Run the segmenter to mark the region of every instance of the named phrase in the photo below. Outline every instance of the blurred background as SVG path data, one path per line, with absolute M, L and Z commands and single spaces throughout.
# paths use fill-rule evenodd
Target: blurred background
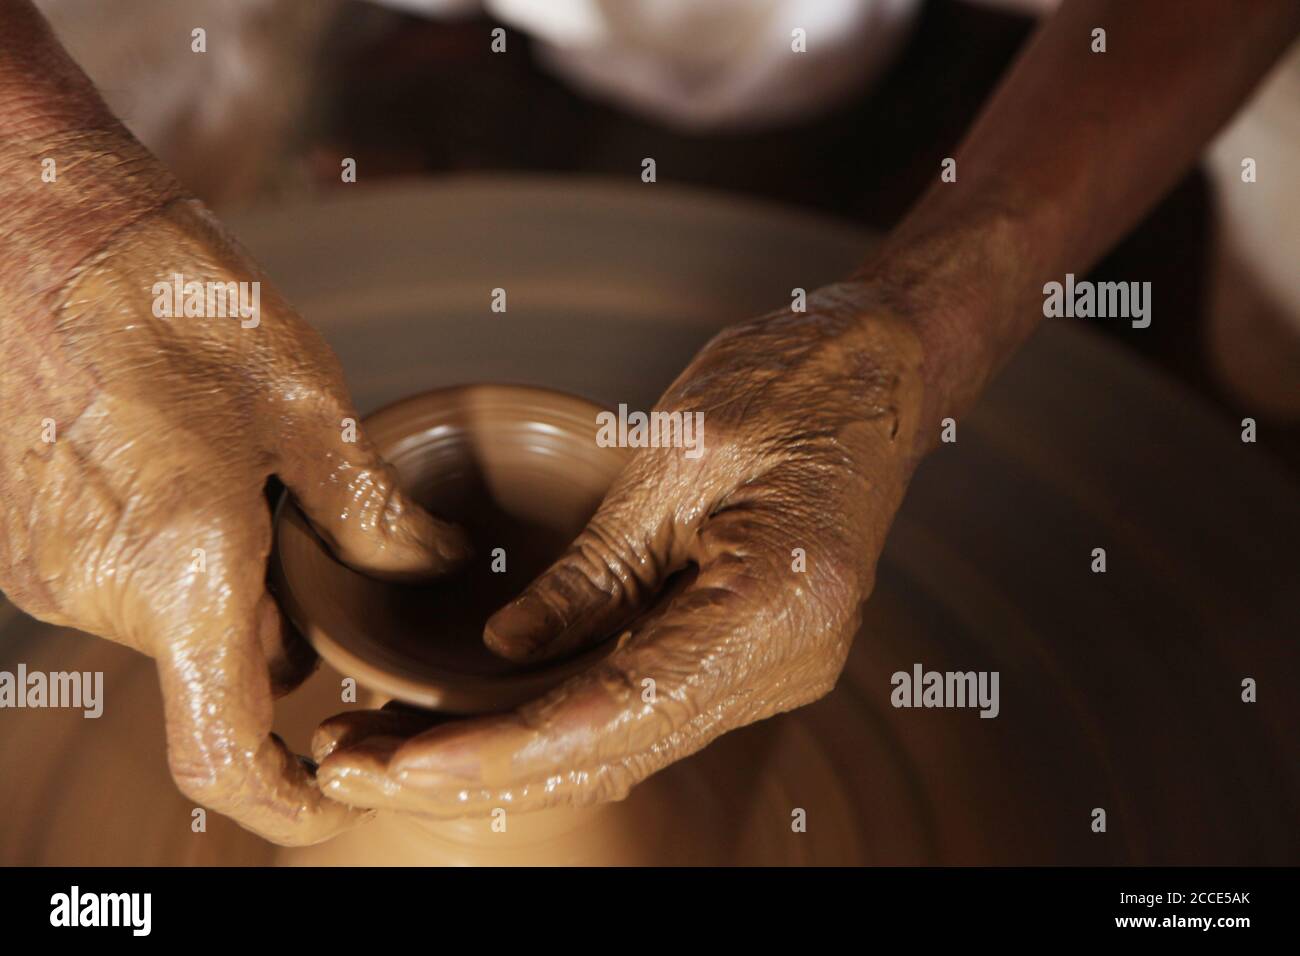
M 216 207 L 341 355 L 361 409 L 447 381 L 529 380 L 643 408 L 723 320 L 771 307 L 799 277 L 841 276 L 925 189 L 1052 2 L 1018 0 L 37 0 L 70 50 L 124 121 L 195 193 Z M 760 859 L 774 859 L 767 819 L 789 837 L 788 806 L 813 806 L 825 844 L 798 844 L 813 860 L 906 863 L 1293 863 L 1299 858 L 1295 683 L 1296 477 L 1300 476 L 1300 114 L 1300 51 L 1292 51 L 1196 167 L 1096 269 L 1093 279 L 1153 282 L 1154 322 L 1144 330 L 1116 320 L 1048 322 L 962 424 L 962 443 L 920 469 L 893 529 L 841 689 L 815 705 L 731 735 L 634 792 L 670 822 L 622 835 L 648 847 L 706 848 L 705 832 L 759 841 Z M 102 669 L 113 705 L 100 725 L 67 710 L 14 711 L 0 745 L 0 863 L 267 862 L 272 850 L 214 816 L 211 841 L 192 836 L 189 805 L 168 781 L 152 665 L 124 648 L 37 623 L 0 600 L 0 667 Z M 984 721 L 957 710 L 896 711 L 880 690 L 916 660 L 934 668 L 997 670 L 1009 695 L 1005 719 Z M 276 728 L 301 750 L 338 684 L 322 670 L 314 686 L 281 701 Z M 784 213 L 677 189 L 646 194 L 638 179 L 643 157 L 655 157 L 660 184 L 687 184 L 794 208 Z M 519 304 L 471 335 L 499 263 L 510 263 Z M 1100 540 L 1129 559 L 1100 585 L 1078 558 Z M 437 190 L 427 179 L 473 172 L 548 175 L 541 182 L 459 179 Z M 1112 807 L 1115 839 L 1095 840 L 1083 810 Z M 806 22 L 814 57 L 788 57 L 790 22 Z M 1259 706 L 1241 705 L 1241 676 L 1265 676 Z M 1259 419 L 1259 446 L 1242 446 L 1238 421 Z M 1241 183 L 1244 156 L 1257 160 L 1258 183 Z M 355 158 L 359 181 L 341 183 L 340 163 Z M 194 29 L 205 30 L 206 53 L 190 51 Z M 506 53 L 491 51 L 495 29 L 506 30 Z
M 823 211 L 885 231 L 896 222 L 933 177 L 1052 0 L 724 0 L 704 5 L 681 0 L 386 0 L 116 0 L 39 0 L 61 38 L 127 124 L 200 196 L 221 209 L 340 189 L 340 161 L 358 159 L 358 190 L 398 177 L 471 170 L 637 176 L 645 156 L 655 157 L 660 181 L 701 185 Z M 1293 50 L 1190 175 L 1096 269 L 1093 278 L 1153 282 L 1155 319 L 1147 330 L 1107 320 L 1089 323 L 1205 396 L 1233 420 L 1257 418 L 1260 445 L 1300 475 L 1300 179 L 1283 173 L 1300 165 L 1300 50 Z M 818 56 L 772 58 L 790 22 L 807 22 Z M 1243 189 L 1239 166 L 1244 155 L 1257 159 L 1259 181 Z M 190 52 L 193 28 L 206 30 L 207 54 Z M 491 52 L 492 30 L 506 29 L 506 54 Z

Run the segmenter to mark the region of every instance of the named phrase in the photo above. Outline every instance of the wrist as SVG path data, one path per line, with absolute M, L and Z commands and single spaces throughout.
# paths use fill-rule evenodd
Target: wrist
M 0 300 L 43 295 L 63 284 L 79 263 L 106 246 L 116 233 L 185 194 L 164 166 L 123 128 L 117 126 L 105 129 L 76 129 L 25 139 L 11 139 L 0 144 L 0 290 Z
M 0 145 L 12 140 L 41 139 L 79 129 L 105 128 L 117 124 L 91 82 L 63 49 L 47 23 L 29 0 L 0 0 Z
M 1042 318 L 1042 287 L 1055 256 L 1048 204 L 1023 209 L 1015 202 L 971 204 L 957 209 L 939 188 L 924 199 L 853 276 L 855 280 L 914 330 L 923 354 L 922 372 L 926 396 L 922 427 L 935 433 L 944 417 L 960 418 L 971 407 L 984 387 Z
M 63 50 L 48 25 L 28 0 L 0 0 L 0 301 L 42 294 L 61 284 L 80 261 L 104 247 L 114 233 L 183 194 L 169 173 L 111 114 L 87 77 Z
M 856 277 L 885 285 L 904 301 L 914 301 L 923 314 L 933 310 L 933 303 L 942 303 L 961 315 L 1004 312 L 1041 296 L 1041 286 L 1058 256 L 1059 229 L 1049 201 L 1016 197 L 1010 190 L 993 185 L 968 184 L 970 192 L 956 197 L 944 191 L 957 188 L 948 184 L 932 189 L 888 236 L 856 273 Z

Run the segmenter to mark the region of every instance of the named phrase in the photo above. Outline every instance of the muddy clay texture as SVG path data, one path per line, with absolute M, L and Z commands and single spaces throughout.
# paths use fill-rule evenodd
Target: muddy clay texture
M 919 347 L 906 326 L 866 307 L 863 286 L 829 286 L 810 298 L 807 314 L 782 312 L 726 330 L 709 343 L 660 400 L 658 410 L 704 414 L 705 453 L 693 461 L 679 448 L 637 448 L 586 527 L 557 562 L 486 624 L 483 640 L 500 657 L 525 665 L 562 659 L 616 634 L 614 648 L 590 668 L 510 713 L 447 722 L 404 710 L 341 715 L 323 725 L 312 746 L 324 792 L 356 806 L 410 810 L 436 817 L 488 814 L 497 805 L 519 810 L 586 805 L 624 797 L 634 784 L 727 731 L 816 700 L 834 686 L 873 583 L 875 562 L 915 461 L 921 398 Z M 678 571 L 684 574 L 666 597 L 664 587 Z M 646 680 L 654 681 L 653 701 L 645 695 Z
M 485 813 L 505 799 L 516 809 L 603 801 L 729 730 L 813 700 L 833 687 L 872 581 L 875 560 L 910 473 L 921 393 L 917 342 L 903 324 L 865 310 L 860 286 L 832 287 L 811 298 L 808 314 L 780 313 L 721 333 L 670 388 L 658 408 L 705 415 L 706 452 L 690 460 L 678 448 L 637 451 L 586 529 L 557 564 L 489 622 L 483 639 L 503 659 L 528 666 L 579 652 L 642 615 L 600 663 L 514 713 L 426 728 L 424 715 L 347 716 L 326 725 L 314 741 L 325 800 L 311 770 L 270 733 L 272 697 L 300 681 L 312 662 L 264 587 L 272 524 L 261 492 L 269 475 L 278 475 L 338 558 L 375 576 L 408 579 L 446 572 L 470 553 L 466 536 L 409 501 L 363 431 L 346 441 L 354 412 L 334 355 L 200 205 L 187 199 L 137 144 L 105 132 L 59 146 L 111 187 L 76 195 L 66 216 L 26 224 L 0 285 L 12 332 L 3 341 L 6 382 L 0 409 L 12 424 L 0 451 L 1 585 L 14 602 L 37 617 L 119 641 L 156 659 L 164 699 L 170 768 L 182 792 L 275 842 L 297 844 L 325 840 L 364 816 L 353 807 L 403 807 L 438 816 Z M 261 308 L 253 325 L 238 318 L 157 317 L 153 287 L 178 275 L 188 282 L 261 282 Z M 669 576 L 688 568 L 694 578 L 665 601 L 656 600 Z M 793 571 L 794 548 L 806 551 L 807 572 Z M 53 223 L 87 221 L 75 238 Z M 645 679 L 655 681 L 656 701 L 642 699 Z M 35 140 L 32 157 L 53 147 Z
M 121 646 L 33 620 L 0 602 L 0 668 L 103 670 L 106 704 L 102 720 L 84 720 L 79 711 L 7 710 L 0 718 L 0 863 L 37 865 L 366 862 L 779 863 L 926 865 L 1288 864 L 1298 787 L 1286 755 L 1298 731 L 1296 708 L 1274 689 L 1300 680 L 1278 588 L 1296 575 L 1294 486 L 1230 425 L 1078 325 L 1047 323 L 985 394 L 978 409 L 958 416 L 960 441 L 929 458 L 910 483 L 837 690 L 810 706 L 727 734 L 634 787 L 625 801 L 508 816 L 505 833 L 487 816 L 429 821 L 394 812 L 318 846 L 278 850 L 211 812 L 204 834 L 192 831 L 194 805 L 170 785 L 162 732 L 164 714 L 153 663 Z M 706 203 L 694 192 L 553 179 L 541 182 L 453 181 L 375 190 L 352 202 L 308 203 L 246 215 L 235 227 L 323 334 L 340 345 L 356 403 L 371 409 L 447 382 L 525 381 L 647 410 L 713 333 L 784 298 L 793 272 L 817 286 L 852 271 L 872 237 L 792 213 L 733 201 Z M 1000 671 L 1004 698 L 998 720 L 981 720 L 971 709 L 896 709 L 890 705 L 891 673 L 926 668 Z M 338 672 L 324 664 L 295 693 L 276 699 L 274 731 L 303 754 L 322 718 L 341 709 Z M 524 269 L 507 314 L 473 326 L 504 262 Z M 1124 559 L 1103 580 L 1088 573 L 1088 549 L 1100 542 Z M 1239 679 L 1262 675 L 1260 704 L 1242 704 Z M 1108 808 L 1111 832 L 1103 838 L 1090 828 L 1092 807 Z M 647 322 L 647 282 L 666 306 Z M 351 262 L 346 274 L 322 273 L 321 260 Z M 793 810 L 806 810 L 807 832 L 792 830 Z M 377 313 L 356 302 L 399 302 Z M 1139 453 L 1158 434 L 1159 455 Z M 650 267 L 644 250 L 663 250 Z
M 545 389 L 504 386 L 472 386 L 437 390 L 399 401 L 366 418 L 365 430 L 398 473 L 400 484 L 422 507 L 454 521 L 468 538 L 473 557 L 445 575 L 422 581 L 392 581 L 361 573 L 335 560 L 286 493 L 277 515 L 275 547 L 269 564 L 274 593 L 291 620 L 330 664 L 366 689 L 407 704 L 444 713 L 500 712 L 537 696 L 587 664 L 593 655 L 571 655 L 561 662 L 515 663 L 491 652 L 482 640 L 485 622 L 560 556 L 591 516 L 629 456 L 624 448 L 600 446 L 596 440 L 598 405 Z
M 0 449 L 0 585 L 18 606 L 39 618 L 118 641 L 155 658 L 163 691 L 171 772 L 185 794 L 279 843 L 324 840 L 359 818 L 358 812 L 323 798 L 308 769 L 270 733 L 272 695 L 296 685 L 313 660 L 286 628 L 263 583 L 272 526 L 262 491 L 269 474 L 279 475 L 338 554 L 351 563 L 381 574 L 406 575 L 442 571 L 462 554 L 463 539 L 407 501 L 363 434 L 354 444 L 340 441 L 344 419 L 356 419 L 334 355 L 197 203 L 178 198 L 178 189 L 138 145 L 107 133 L 76 143 L 32 142 L 30 152 L 75 156 L 84 180 L 105 186 L 53 194 L 68 207 L 51 213 L 47 200 L 18 207 L 44 210 L 48 218 L 7 226 L 0 240 L 0 307 L 5 313 L 0 411 L 7 423 Z M 177 274 L 189 281 L 261 281 L 261 313 L 254 328 L 237 318 L 156 318 L 152 288 Z

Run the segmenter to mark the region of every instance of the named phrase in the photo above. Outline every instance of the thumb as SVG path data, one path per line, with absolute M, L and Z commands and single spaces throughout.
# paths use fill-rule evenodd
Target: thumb
M 470 554 L 468 539 L 458 527 L 433 517 L 400 489 L 394 468 L 384 461 L 351 412 L 332 422 L 315 422 L 283 443 L 277 472 L 317 531 L 341 561 L 363 572 L 396 579 L 433 576 L 449 570 Z
M 493 653 L 517 663 L 530 663 L 566 655 L 602 640 L 614 629 L 629 620 L 653 598 L 676 565 L 675 527 L 663 511 L 636 495 L 616 490 L 609 496 L 565 553 L 514 600 L 488 619 L 483 639 Z

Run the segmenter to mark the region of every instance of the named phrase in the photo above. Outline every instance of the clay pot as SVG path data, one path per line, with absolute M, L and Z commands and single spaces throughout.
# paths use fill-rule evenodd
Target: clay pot
M 625 450 L 596 445 L 598 407 L 581 399 L 537 387 L 480 385 L 433 390 L 387 406 L 364 420 L 366 431 L 397 470 L 402 487 L 431 512 L 464 528 L 473 544 L 473 556 L 453 574 L 425 582 L 394 582 L 366 576 L 337 561 L 287 494 L 276 510 L 276 546 L 270 564 L 271 582 L 285 612 L 320 655 L 339 672 L 382 697 L 441 712 L 464 714 L 506 709 L 537 696 L 606 652 L 603 647 L 555 664 L 528 669 L 500 659 L 487 650 L 482 639 L 485 621 L 558 557 L 586 523 L 627 458 Z
M 469 535 L 475 554 L 458 573 L 426 582 L 402 583 L 371 578 L 338 562 L 287 493 L 276 510 L 276 545 L 269 564 L 272 583 L 284 611 L 327 662 L 320 679 L 298 692 L 300 709 L 318 718 L 339 706 L 327 696 L 343 675 L 353 677 L 365 692 L 360 703 L 374 708 L 391 699 L 446 713 L 474 713 L 508 708 L 539 694 L 605 653 L 605 646 L 542 668 L 523 668 L 498 659 L 485 649 L 481 636 L 487 619 L 557 557 L 586 523 L 627 458 L 625 450 L 599 447 L 595 441 L 597 405 L 541 388 L 485 385 L 433 390 L 390 405 L 364 420 L 366 431 L 397 470 L 402 487 L 431 512 L 459 524 Z M 737 850 L 711 836 L 724 830 L 705 808 L 711 802 L 679 773 L 643 784 L 629 801 L 605 806 L 554 809 L 493 819 L 434 820 L 407 813 L 384 813 L 371 824 L 319 846 L 274 852 L 280 865 L 384 865 L 603 864 L 664 862 L 663 850 L 684 827 L 704 861 L 730 861 Z M 721 775 L 742 780 L 746 773 L 732 766 Z M 762 856 L 784 858 L 769 847 Z

